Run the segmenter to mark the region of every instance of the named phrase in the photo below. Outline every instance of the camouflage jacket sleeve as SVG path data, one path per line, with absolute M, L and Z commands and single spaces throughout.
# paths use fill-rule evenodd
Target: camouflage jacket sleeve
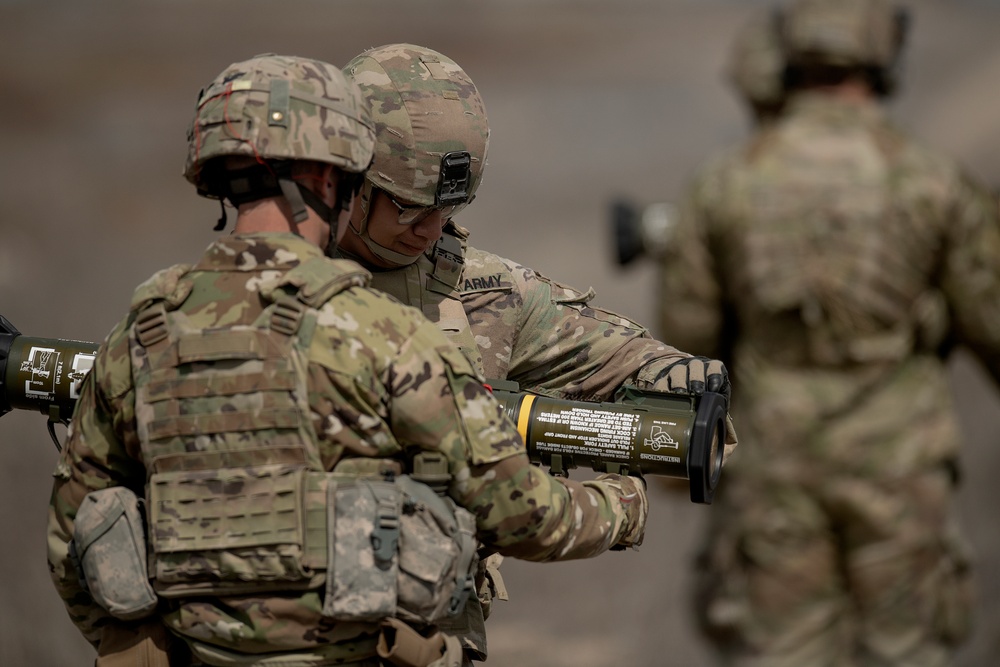
M 56 468 L 48 518 L 48 561 L 53 582 L 73 621 L 88 640 L 97 647 L 102 626 L 117 621 L 95 603 L 79 582 L 79 576 L 67 553 L 76 513 L 85 496 L 92 491 L 117 485 L 129 485 L 141 495 L 146 476 L 138 457 L 138 446 L 131 428 L 133 409 L 127 340 L 120 325 L 100 347 L 93 369 L 85 379 L 69 430 L 66 444 Z
M 947 249 L 941 273 L 941 288 L 948 302 L 953 318 L 953 328 L 957 342 L 967 346 L 978 358 L 1000 388 L 1000 221 L 998 195 L 964 178 L 960 183 L 954 200 L 947 230 Z
M 533 561 L 568 560 L 595 556 L 615 545 L 630 546 L 641 544 L 648 508 L 645 489 L 641 480 L 615 475 L 604 475 L 593 481 L 580 482 L 556 478 L 529 462 L 522 441 L 500 405 L 477 379 L 461 373 L 456 363 L 449 380 L 466 439 L 463 458 L 453 449 L 457 465 L 452 471 L 454 481 L 451 493 L 456 502 L 473 512 L 477 520 L 478 538 L 486 547 L 505 555 Z M 447 351 L 456 357 L 455 361 L 465 363 L 459 352 Z
M 582 483 L 559 481 L 528 461 L 523 442 L 498 401 L 489 393 L 465 356 L 431 323 L 414 310 L 380 295 L 385 302 L 368 310 L 385 313 L 392 308 L 400 309 L 391 317 L 384 317 L 363 344 L 372 347 L 360 353 L 377 361 L 379 378 L 361 389 L 368 397 L 346 399 L 365 412 L 347 414 L 313 400 L 320 413 L 329 412 L 316 430 L 342 442 L 345 423 L 353 430 L 365 428 L 364 438 L 349 447 L 355 455 L 390 456 L 395 452 L 440 451 L 448 458 L 452 480 L 450 494 L 456 502 L 476 514 L 479 537 L 484 544 L 505 554 L 532 560 L 572 559 L 595 555 L 618 543 L 628 545 L 640 542 L 646 517 L 645 492 L 633 480 L 610 475 L 608 479 Z M 334 369 L 350 367 L 347 357 L 336 359 L 336 351 L 319 340 L 312 343 L 316 355 L 324 361 L 334 392 L 346 397 L 362 374 L 346 374 Z M 382 356 L 372 340 L 384 335 L 395 353 Z M 356 358 L 360 348 L 342 351 Z M 359 314 L 360 331 L 369 329 Z
M 679 359 L 691 356 L 672 346 L 653 339 L 645 328 L 623 316 L 591 305 L 593 290 L 583 292 L 552 280 L 526 267 L 502 259 L 512 274 L 514 307 L 498 314 L 500 318 L 517 317 L 516 332 L 507 379 L 517 381 L 522 389 L 555 397 L 596 401 L 612 400 L 616 391 L 623 385 L 633 384 L 645 389 L 651 389 L 660 371 Z M 479 323 L 482 328 L 488 321 Z
M 670 236 L 663 254 L 659 259 L 659 292 L 657 301 L 660 327 L 664 336 L 682 349 L 691 353 L 729 361 L 730 350 L 725 349 L 723 333 L 725 329 L 723 293 L 709 243 L 709 211 L 707 203 L 718 197 L 721 191 L 721 170 L 708 167 L 697 177 L 681 204 L 677 221 L 670 231 Z

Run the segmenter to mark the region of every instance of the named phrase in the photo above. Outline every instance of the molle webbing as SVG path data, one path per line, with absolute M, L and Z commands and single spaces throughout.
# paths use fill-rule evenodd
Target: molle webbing
M 299 335 L 309 317 L 309 308 L 283 291 L 275 291 L 273 304 L 264 309 L 253 324 L 197 329 L 185 313 L 166 310 L 161 302 L 153 302 L 136 320 L 153 324 L 136 330 L 136 343 L 148 358 L 135 372 L 137 427 L 150 476 L 148 484 L 151 577 L 159 595 L 170 597 L 211 594 L 236 594 L 315 587 L 327 562 L 324 502 L 308 504 L 310 478 L 323 474 L 307 400 L 307 360 Z M 166 336 L 141 334 L 144 330 L 168 332 Z
M 162 350 L 148 349 L 151 357 L 158 357 L 146 382 L 137 383 L 137 403 L 147 410 L 140 431 L 148 460 L 159 470 L 162 457 L 175 462 L 181 454 L 215 452 L 218 465 L 230 467 L 226 453 L 232 451 L 243 462 L 246 457 L 239 454 L 251 443 L 254 448 L 276 447 L 275 454 L 289 448 L 310 449 L 313 441 L 307 407 L 301 403 L 306 381 L 296 363 L 293 337 L 278 334 L 272 329 L 243 327 L 178 333 Z M 289 318 L 275 316 L 280 328 L 287 330 Z M 295 457 L 300 460 L 311 458 L 304 451 Z M 274 463 L 285 459 L 280 454 Z
M 169 597 L 205 594 L 239 594 L 277 590 L 314 588 L 321 580 L 316 576 L 327 569 L 329 538 L 334 507 L 331 503 L 335 486 L 327 473 L 306 470 L 301 466 L 268 465 L 242 470 L 235 468 L 155 474 L 148 488 L 150 511 L 150 541 L 155 555 L 152 573 L 158 594 Z
M 151 535 L 156 553 L 196 550 L 236 549 L 264 544 L 302 543 L 301 475 L 273 466 L 248 470 L 232 469 L 160 474 L 154 477 L 149 486 L 149 501 L 158 507 L 161 520 L 151 525 Z M 185 521 L 195 517 L 198 521 Z
M 149 485 L 152 578 L 157 593 L 164 597 L 255 594 L 271 591 L 315 589 L 325 583 L 322 615 L 340 621 L 370 622 L 396 615 L 427 624 L 458 614 L 472 593 L 476 559 L 475 516 L 434 493 L 429 487 L 405 475 L 393 480 L 366 479 L 284 466 L 268 466 L 245 470 L 233 469 L 157 474 Z
M 274 464 L 303 464 L 318 470 L 321 466 L 308 403 L 306 350 L 315 328 L 315 310 L 341 291 L 366 282 L 367 273 L 352 264 L 317 257 L 306 261 L 260 289 L 261 296 L 270 303 L 250 325 L 196 327 L 170 295 L 148 287 L 137 314 L 133 331 L 136 348 L 133 352 L 139 436 L 150 472 Z M 176 290 L 178 281 L 162 281 L 167 290 Z

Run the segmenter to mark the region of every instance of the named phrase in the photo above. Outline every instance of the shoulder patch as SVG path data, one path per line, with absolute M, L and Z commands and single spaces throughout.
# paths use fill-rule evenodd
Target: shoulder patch
M 458 291 L 462 294 L 489 291 L 511 291 L 514 287 L 514 281 L 509 268 L 499 256 L 469 248 L 463 273 L 458 285 Z

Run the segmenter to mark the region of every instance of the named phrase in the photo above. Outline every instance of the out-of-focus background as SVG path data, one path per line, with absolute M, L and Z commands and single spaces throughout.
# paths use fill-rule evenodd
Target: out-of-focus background
M 768 4 L 746 0 L 464 1 L 333 2 L 252 0 L 91 2 L 0 0 L 0 311 L 26 335 L 100 340 L 124 312 L 134 286 L 159 267 L 196 258 L 213 237 L 218 205 L 198 198 L 181 176 L 187 124 L 199 89 L 227 64 L 266 51 L 322 58 L 339 66 L 367 47 L 403 41 L 432 47 L 452 57 L 469 72 L 485 98 L 492 131 L 489 166 L 476 202 L 458 220 L 473 231 L 473 242 L 575 286 L 596 288 L 598 304 L 654 326 L 654 276 L 651 266 L 615 267 L 607 222 L 607 202 L 620 194 L 645 202 L 676 198 L 704 158 L 746 135 L 749 119 L 722 75 L 729 44 L 739 24 Z M 586 562 L 539 565 L 507 561 L 504 568 L 511 601 L 498 604 L 489 624 L 492 667 L 697 666 L 711 664 L 688 613 L 688 568 L 710 507 L 691 505 L 683 493 L 672 495 L 654 485 L 647 541 L 638 552 L 612 553 Z M 898 120 L 931 145 L 948 152 L 987 182 L 1000 185 L 1000 6 L 986 0 L 907 2 L 915 14 L 899 96 L 891 107 Z M 94 654 L 72 626 L 47 577 L 44 537 L 45 514 L 56 455 L 41 415 L 16 411 L 0 420 L 0 666 L 81 667 L 92 664 Z M 981 371 L 959 352 L 952 374 L 966 430 L 965 485 L 960 499 L 964 525 L 977 555 L 979 603 L 976 634 L 961 655 L 960 667 L 1000 664 L 1000 538 L 996 522 L 1000 460 L 1000 397 Z

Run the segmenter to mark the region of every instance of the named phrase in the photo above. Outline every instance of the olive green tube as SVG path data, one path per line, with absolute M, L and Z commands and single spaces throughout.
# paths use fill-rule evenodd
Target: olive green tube
M 519 392 L 516 382 L 488 381 L 494 394 L 520 432 L 531 460 L 550 467 L 553 473 L 566 476 L 571 468 L 588 467 L 596 471 L 640 476 L 650 475 L 689 479 L 692 502 L 710 504 L 721 473 L 726 407 L 723 396 L 709 392 L 696 396 L 641 391 L 631 386 L 623 391 L 617 403 L 597 403 L 562 400 Z M 99 345 L 93 342 L 24 336 L 0 315 L 0 416 L 12 409 L 34 410 L 49 416 L 50 436 L 60 446 L 50 426 L 55 422 L 69 422 L 84 378 L 91 368 Z
M 0 406 L 0 414 L 13 409 L 33 410 L 47 414 L 54 421 L 65 421 L 70 418 L 84 377 L 92 367 L 98 345 L 92 342 L 22 336 L 7 320 L 0 317 Z
M 530 460 L 550 467 L 554 474 L 566 475 L 571 468 L 586 467 L 596 471 L 642 476 L 649 475 L 689 479 L 692 502 L 710 503 L 721 472 L 725 424 L 725 399 L 717 394 L 707 393 L 701 396 L 666 394 L 627 388 L 618 403 L 595 403 L 563 400 L 508 390 L 513 383 L 487 381 L 524 440 Z

